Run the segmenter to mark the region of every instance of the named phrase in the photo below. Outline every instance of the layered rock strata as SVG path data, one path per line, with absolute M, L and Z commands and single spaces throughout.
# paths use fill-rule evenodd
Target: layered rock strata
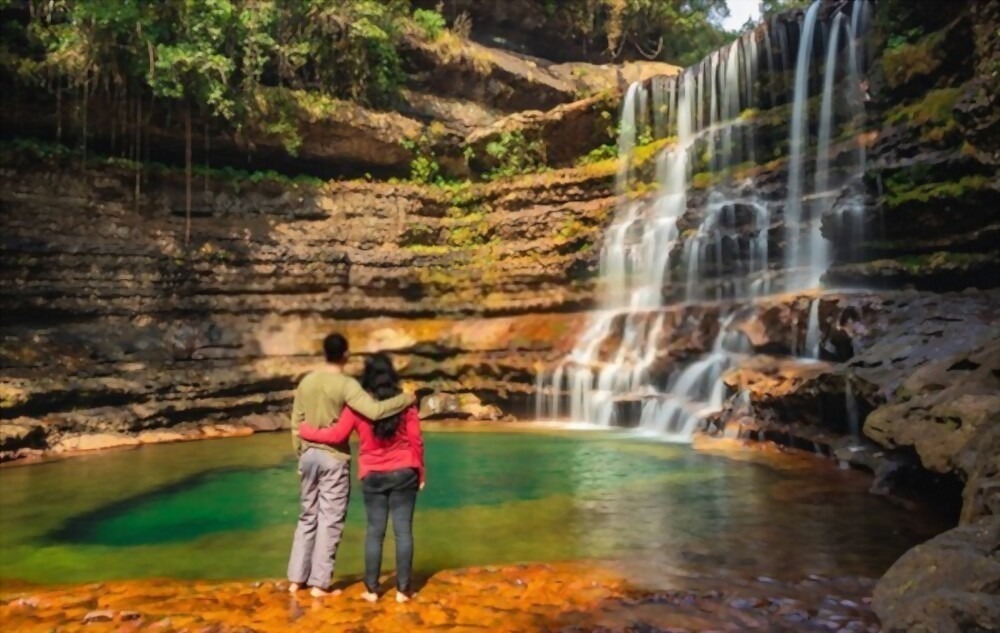
M 3 364 L 3 454 L 10 458 L 23 450 L 101 446 L 133 438 L 166 439 L 179 427 L 224 424 L 268 429 L 282 425 L 296 378 L 318 361 L 319 340 L 330 331 L 346 332 L 358 354 L 384 349 L 396 354 L 404 377 L 422 393 L 453 394 L 442 412 L 495 419 L 527 408 L 535 366 L 566 347 L 591 296 L 592 244 L 611 204 L 606 178 L 592 170 L 558 172 L 507 183 L 471 186 L 457 193 L 435 188 L 362 182 L 331 183 L 320 188 L 261 185 L 238 188 L 217 182 L 196 197 L 190 248 L 183 249 L 184 181 L 169 174 L 147 185 L 136 204 L 128 170 L 59 171 L 35 165 L 4 168 L 2 261 L 4 316 L 0 354 Z M 78 435 L 112 435 L 81 444 Z

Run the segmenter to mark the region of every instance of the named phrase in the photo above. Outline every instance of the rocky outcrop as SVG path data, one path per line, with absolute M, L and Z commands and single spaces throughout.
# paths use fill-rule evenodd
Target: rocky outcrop
M 612 203 L 605 176 L 584 170 L 537 175 L 525 180 L 467 187 L 456 191 L 410 185 L 345 182 L 316 186 L 264 181 L 260 184 L 215 182 L 196 197 L 191 246 L 182 246 L 184 180 L 166 171 L 147 182 L 136 205 L 132 172 L 115 168 L 83 171 L 34 165 L 8 167 L 3 171 L 3 236 L 0 246 L 4 292 L 2 340 L 2 450 L 7 457 L 44 449 L 83 448 L 170 438 L 148 433 L 159 428 L 202 437 L 209 426 L 231 425 L 220 434 L 282 426 L 295 380 L 317 360 L 318 342 L 329 331 L 344 331 L 359 354 L 383 348 L 396 354 L 403 376 L 422 394 L 455 394 L 454 415 L 492 419 L 527 410 L 536 364 L 565 351 L 591 296 L 592 243 Z M 93 434 L 101 438 L 85 442 L 76 438 Z
M 992 516 L 947 532 L 909 551 L 889 570 L 876 587 L 872 603 L 887 633 L 959 633 L 1000 630 L 1000 517 Z
M 747 320 L 737 312 L 732 327 L 744 333 L 756 355 L 737 360 L 722 378 L 735 396 L 706 426 L 710 433 L 766 439 L 832 456 L 876 473 L 873 492 L 906 494 L 914 489 L 955 496 L 964 481 L 966 497 L 981 507 L 994 503 L 996 467 L 989 445 L 1000 421 L 1000 375 L 991 359 L 1000 343 L 1000 330 L 996 327 L 1000 298 L 996 291 L 944 294 L 910 292 L 830 294 L 762 304 Z M 803 359 L 804 325 L 812 301 L 816 302 L 819 360 Z
M 961 522 L 966 525 L 981 517 L 1000 517 L 1000 417 L 995 415 L 982 426 L 976 434 L 963 448 L 956 461 L 959 469 L 966 474 L 966 483 L 963 494 Z
M 995 65 L 1000 57 L 994 33 L 1000 17 L 992 2 L 956 2 L 953 12 L 940 13 L 926 7 L 892 0 L 876 5 L 882 24 L 875 43 L 879 51 L 870 77 L 872 101 L 869 116 L 878 131 L 871 144 L 866 172 L 867 196 L 865 239 L 855 253 L 840 253 L 841 264 L 830 271 L 830 279 L 838 283 L 895 286 L 909 284 L 936 290 L 958 289 L 968 286 L 995 287 L 1000 276 L 1000 257 L 996 240 L 1000 224 L 1000 193 L 997 176 L 1000 171 L 1000 156 L 997 152 L 998 116 Z M 837 234 L 833 218 L 828 218 L 827 234 Z
M 925 467 L 938 472 L 950 472 L 960 469 L 956 459 L 963 449 L 983 428 L 997 423 L 1000 417 L 1000 340 L 994 340 L 981 349 L 969 351 L 926 363 L 906 378 L 897 390 L 892 402 L 876 409 L 865 422 L 865 434 L 880 444 L 889 448 L 908 446 L 916 451 Z
M 786 334 L 797 331 L 808 297 L 757 310 L 755 318 L 734 323 L 758 351 L 766 350 L 778 356 L 755 355 L 736 362 L 723 378 L 734 396 L 718 417 L 709 420 L 709 432 L 768 440 L 829 455 L 875 473 L 873 492 L 904 495 L 915 490 L 936 494 L 942 509 L 961 504 L 961 527 L 907 553 L 878 584 L 874 604 L 886 631 L 992 631 L 997 625 L 1000 503 L 1000 367 L 996 363 L 1000 342 L 1000 294 L 996 291 L 969 291 L 961 293 L 881 292 L 816 298 L 821 361 L 788 358 L 802 339 Z M 852 440 L 851 417 L 864 425 Z
M 570 166 L 592 150 L 601 146 L 611 147 L 614 143 L 615 119 L 620 93 L 615 91 L 556 107 L 549 112 L 527 111 L 506 117 L 487 127 L 479 129 L 469 135 L 466 144 L 472 151 L 471 165 L 477 172 L 487 172 L 496 168 L 500 161 L 499 151 L 491 152 L 491 144 L 499 145 L 498 150 L 507 150 L 502 144 L 513 136 L 535 145 L 535 150 L 546 164 L 559 167 Z
M 657 62 L 631 62 L 622 65 L 562 64 L 478 44 L 448 31 L 433 41 L 413 33 L 402 34 L 401 53 L 408 79 L 381 110 L 307 90 L 261 85 L 247 98 L 248 119 L 236 129 L 219 120 L 202 120 L 196 112 L 191 139 L 197 164 L 311 176 L 325 179 L 376 175 L 381 179 L 410 176 L 412 160 L 422 157 L 435 162 L 444 177 L 474 179 L 488 169 L 469 165 L 466 154 L 482 147 L 470 148 L 465 139 L 472 133 L 487 137 L 497 125 L 508 130 L 524 118 L 530 137 L 545 136 L 554 160 L 540 165 L 565 166 L 592 149 L 608 143 L 619 96 L 631 81 L 679 71 L 677 67 Z M 45 107 L 23 95 L 15 95 L 0 112 L 4 139 L 60 139 L 68 145 L 81 142 L 86 133 L 88 151 L 106 156 L 133 156 L 121 103 L 103 91 L 88 98 L 86 124 L 66 112 L 85 109 L 69 95 Z M 166 119 L 152 119 L 143 128 L 144 160 L 173 165 L 184 164 L 186 138 L 173 124 L 184 119 L 184 111 L 165 112 L 170 105 L 159 104 Z M 562 133 L 554 129 L 561 122 L 567 123 Z

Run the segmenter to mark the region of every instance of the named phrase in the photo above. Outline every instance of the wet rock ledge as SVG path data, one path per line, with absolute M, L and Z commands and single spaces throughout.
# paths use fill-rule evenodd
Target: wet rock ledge
M 18 631 L 116 631 L 174 633 L 185 631 L 213 631 L 219 633 L 258 633 L 327 630 L 385 633 L 400 631 L 483 630 L 498 632 L 551 631 L 561 633 L 622 633 L 640 631 L 647 633 L 762 630 L 778 632 L 809 631 L 877 632 L 879 628 L 869 605 L 870 579 L 812 577 L 784 582 L 769 578 L 737 580 L 681 572 L 669 573 L 671 589 L 653 590 L 632 587 L 612 566 L 593 563 L 491 567 L 439 572 L 419 582 L 418 595 L 410 604 L 398 605 L 389 594 L 373 605 L 361 600 L 361 583 L 347 583 L 343 595 L 319 601 L 305 596 L 289 597 L 285 582 L 225 583 L 166 581 L 113 582 L 63 589 L 0 587 L 0 618 Z

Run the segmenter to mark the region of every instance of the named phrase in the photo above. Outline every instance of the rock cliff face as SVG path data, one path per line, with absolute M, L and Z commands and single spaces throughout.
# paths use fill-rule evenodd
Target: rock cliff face
M 577 312 L 589 306 L 593 249 L 609 207 L 607 179 L 590 169 L 547 174 L 508 183 L 473 186 L 457 195 L 427 187 L 359 182 L 332 183 L 318 188 L 258 185 L 238 190 L 214 181 L 197 199 L 191 249 L 182 249 L 184 182 L 170 175 L 150 186 L 134 208 L 131 173 L 113 170 L 64 171 L 48 166 L 8 166 L 3 172 L 3 265 L 4 297 L 3 360 L 4 452 L 10 457 L 22 449 L 81 445 L 75 434 L 133 434 L 186 425 L 224 423 L 273 428 L 283 423 L 296 377 L 317 361 L 318 341 L 331 330 L 347 333 L 357 354 L 384 349 L 397 354 L 404 374 L 424 394 L 440 391 L 460 399 L 454 414 L 496 419 L 512 411 L 526 411 L 536 365 L 570 344 Z
M 408 80 L 395 110 L 379 111 L 297 90 L 261 89 L 256 109 L 281 108 L 303 142 L 292 156 L 281 137 L 252 125 L 233 134 L 196 121 L 193 143 L 217 169 L 194 183 L 191 242 L 184 244 L 186 183 L 180 169 L 185 139 L 152 125 L 142 135 L 143 152 L 152 163 L 138 174 L 124 161 L 99 157 L 119 154 L 127 125 L 100 92 L 90 102 L 87 126 L 68 114 L 70 96 L 59 109 L 20 94 L 0 110 L 6 144 L 1 171 L 4 234 L 0 242 L 3 294 L 0 460 L 33 454 L 248 432 L 283 426 L 296 380 L 318 361 L 319 340 L 333 330 L 347 334 L 357 355 L 379 350 L 394 352 L 404 376 L 426 399 L 427 414 L 493 420 L 529 413 L 535 370 L 566 351 L 592 298 L 597 248 L 612 205 L 613 157 L 576 168 L 579 157 L 614 140 L 614 113 L 626 83 L 678 70 L 663 63 L 557 64 L 448 35 L 433 42 L 408 35 L 401 44 Z M 56 137 L 78 146 L 84 133 L 93 159 L 84 165 L 70 152 L 40 153 L 32 143 Z M 435 168 L 422 179 L 451 178 L 436 185 L 396 181 L 422 159 Z M 517 175 L 498 182 L 472 182 L 500 174 Z
M 994 33 L 999 18 L 995 3 L 973 1 L 956 3 L 954 12 L 935 12 L 930 5 L 911 6 L 891 1 L 877 5 L 879 27 L 874 44 L 878 61 L 871 72 L 872 115 L 879 124 L 866 173 L 868 196 L 866 236 L 859 261 L 845 262 L 829 271 L 831 281 L 846 284 L 910 284 L 940 290 L 996 285 L 1000 268 L 997 237 L 1000 230 L 1000 183 L 997 178 L 1000 131 L 996 68 L 1000 54 Z

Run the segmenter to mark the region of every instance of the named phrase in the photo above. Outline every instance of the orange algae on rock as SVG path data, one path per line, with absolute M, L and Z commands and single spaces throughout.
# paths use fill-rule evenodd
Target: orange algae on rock
M 177 631 L 213 631 L 217 633 L 337 630 L 380 632 L 478 628 L 493 631 L 531 631 L 570 612 L 595 609 L 601 601 L 624 596 L 624 582 L 607 569 L 580 564 L 472 568 L 436 573 L 418 586 L 418 595 L 408 604 L 396 604 L 391 590 L 374 605 L 361 600 L 362 584 L 347 583 L 341 596 L 317 600 L 304 591 L 290 597 L 283 582 L 123 581 L 65 587 L 41 587 L 5 582 L 0 588 L 0 619 L 10 631 L 145 631 L 165 633 Z

